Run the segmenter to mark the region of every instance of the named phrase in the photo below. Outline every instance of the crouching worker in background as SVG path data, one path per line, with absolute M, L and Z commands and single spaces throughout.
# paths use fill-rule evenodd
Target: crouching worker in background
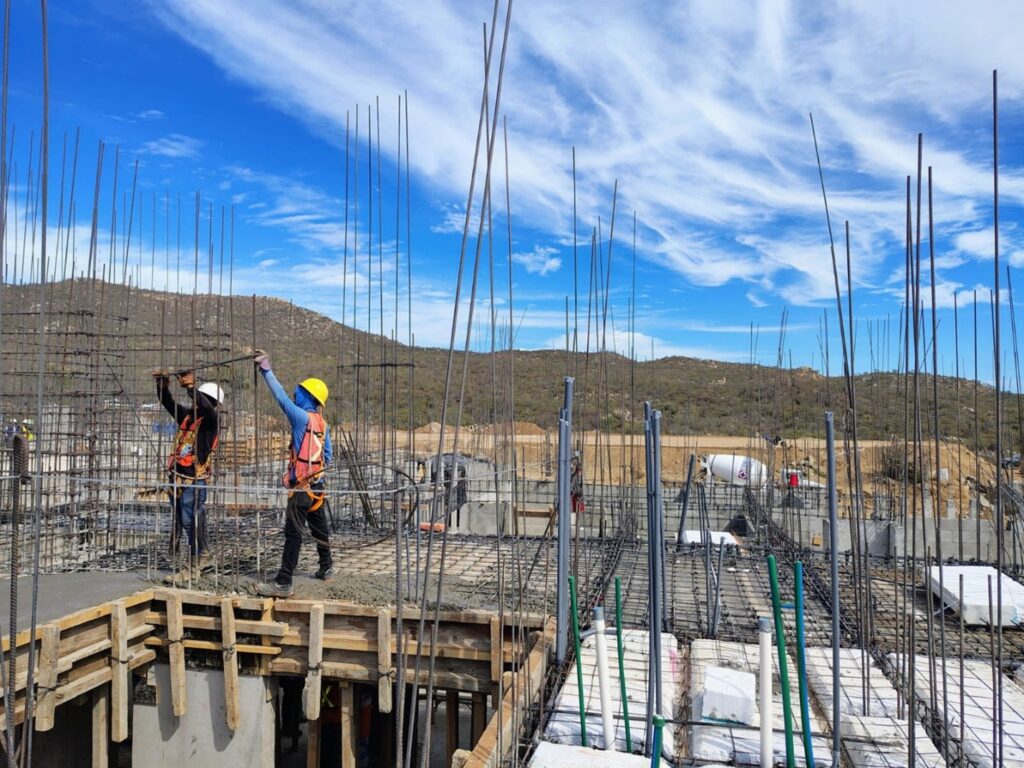
M 332 452 L 329 431 L 321 412 L 328 396 L 328 388 L 322 380 L 308 377 L 296 387 L 293 398 L 289 398 L 271 369 L 269 358 L 263 350 L 255 350 L 254 362 L 289 422 L 291 433 L 288 467 L 281 481 L 289 491 L 285 519 L 285 541 L 280 569 L 274 579 L 260 587 L 261 595 L 285 598 L 293 593 L 293 575 L 298 562 L 304 526 L 308 525 L 316 544 L 319 565 L 315 578 L 328 581 L 334 574 L 325 505 L 325 485 L 323 475 L 332 458 Z
M 189 556 L 185 564 L 167 579 L 195 577 L 211 564 L 208 552 L 206 510 L 207 480 L 211 474 L 213 457 L 218 442 L 219 424 L 218 410 L 224 399 L 223 389 L 213 382 L 207 382 L 195 388 L 194 374 L 190 371 L 178 374 L 178 380 L 192 400 L 187 404 L 176 403 L 169 390 L 169 373 L 163 370 L 153 371 L 159 400 L 178 425 L 172 452 L 167 463 L 173 517 L 170 553 L 172 560 L 177 559 L 182 532 L 187 540 Z

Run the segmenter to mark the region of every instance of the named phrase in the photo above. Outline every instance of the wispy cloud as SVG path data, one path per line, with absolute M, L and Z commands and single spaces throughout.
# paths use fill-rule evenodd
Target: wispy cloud
M 513 262 L 523 267 L 528 273 L 545 276 L 560 269 L 562 263 L 558 249 L 546 246 L 536 245 L 532 251 L 513 253 L 512 258 Z
M 143 153 L 153 155 L 177 159 L 197 157 L 204 144 L 202 140 L 179 133 L 173 133 L 160 138 L 144 142 L 140 148 Z
M 166 116 L 164 112 L 158 109 L 146 109 L 134 115 L 137 119 L 147 121 L 164 119 Z
M 1024 6 L 981 0 L 964 24 L 961 8 L 928 2 L 817 4 L 804 0 L 699 0 L 683 3 L 599 3 L 582 15 L 570 0 L 516 5 L 502 106 L 509 119 L 511 184 L 515 223 L 538 230 L 544 243 L 570 244 L 574 208 L 571 148 L 576 147 L 576 206 L 582 247 L 600 218 L 607 239 L 613 182 L 619 181 L 616 247 L 621 258 L 625 212 L 638 211 L 637 255 L 667 285 L 670 277 L 694 287 L 715 320 L 740 311 L 754 315 L 783 303 L 815 313 L 835 300 L 829 245 L 807 114 L 814 112 L 837 243 L 842 253 L 844 222 L 851 221 L 852 282 L 864 298 L 898 311 L 903 252 L 905 176 L 916 169 L 916 130 L 925 131 L 925 164 L 933 165 L 940 303 L 978 283 L 978 262 L 991 258 L 990 78 L 993 65 L 1016 60 Z M 480 15 L 458 0 L 427 0 L 412 14 L 401 0 L 337 7 L 314 0 L 150 0 L 161 22 L 275 107 L 305 122 L 314 134 L 339 143 L 351 105 L 409 88 L 414 174 L 435 202 L 425 217 L 432 234 L 462 233 L 481 86 Z M 264 185 L 270 204 L 248 208 L 257 223 L 280 227 L 302 242 L 338 248 L 340 221 L 334 199 L 280 178 Z M 1007 121 L 1019 127 L 1024 81 L 1011 69 L 1000 83 Z M 526 244 L 516 259 L 529 275 L 562 278 L 554 259 Z M 1007 209 L 1024 208 L 1024 172 L 1005 164 L 1000 186 Z M 1004 235 L 1008 263 L 1024 267 L 1024 238 L 1017 244 L 1012 224 Z M 503 189 L 502 157 L 492 183 Z M 720 301 L 727 290 L 735 291 L 736 302 Z M 565 40 L 588 40 L 588 46 L 566 45 Z

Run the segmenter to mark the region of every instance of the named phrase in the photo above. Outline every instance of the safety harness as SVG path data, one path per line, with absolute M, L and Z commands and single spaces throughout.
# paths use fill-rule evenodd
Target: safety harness
M 209 475 L 213 455 L 218 443 L 218 436 L 215 435 L 208 455 L 205 461 L 199 463 L 197 453 L 197 436 L 203 420 L 201 416 L 193 419 L 191 415 L 186 415 L 179 426 L 174 445 L 168 461 L 167 469 L 177 484 L 182 485 L 189 485 L 198 480 L 206 479 Z M 194 469 L 194 474 L 185 474 L 180 470 L 190 468 Z
M 313 491 L 311 484 L 319 480 L 325 470 L 324 451 L 326 424 L 321 414 L 314 412 L 309 412 L 306 428 L 298 451 L 290 446 L 288 468 L 282 478 L 283 485 L 291 491 L 302 490 L 314 501 L 309 511 L 315 511 L 323 505 L 326 496 L 322 492 L 318 494 Z

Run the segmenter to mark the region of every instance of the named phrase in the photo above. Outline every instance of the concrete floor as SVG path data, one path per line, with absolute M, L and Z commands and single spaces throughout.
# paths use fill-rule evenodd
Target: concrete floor
M 73 573 L 40 574 L 38 592 L 37 623 L 55 620 L 82 609 L 130 595 L 138 591 L 148 588 L 144 573 L 128 572 L 83 572 Z M 31 576 L 23 576 L 18 579 L 17 627 L 19 631 L 28 627 L 31 619 L 33 582 Z M 7 635 L 10 625 L 10 578 L 0 579 L 0 626 L 3 634 Z

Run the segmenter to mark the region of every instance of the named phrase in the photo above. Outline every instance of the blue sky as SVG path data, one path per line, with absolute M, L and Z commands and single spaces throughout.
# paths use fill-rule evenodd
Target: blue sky
M 1002 254 L 1015 273 L 1024 263 L 1024 152 L 1019 43 L 1024 27 L 1024 7 L 996 2 L 975 2 L 968 15 L 954 4 L 762 2 L 519 2 L 515 5 L 501 107 L 508 120 L 516 345 L 527 349 L 564 345 L 566 296 L 573 296 L 572 146 L 576 146 L 581 322 L 584 327 L 591 230 L 599 224 L 607 241 L 614 182 L 619 189 L 612 256 L 609 345 L 626 351 L 633 211 L 638 218 L 636 356 L 682 354 L 728 360 L 749 359 L 751 323 L 758 328 L 758 358 L 774 363 L 781 312 L 789 309 L 786 344 L 795 365 L 820 365 L 819 327 L 823 308 L 829 312 L 833 373 L 840 357 L 827 235 L 807 113 L 814 111 L 837 238 L 851 220 L 859 368 L 870 364 L 867 337 L 888 320 L 894 334 L 902 297 L 905 176 L 915 170 L 916 133 L 925 133 L 925 164 L 934 166 L 941 369 L 953 370 L 953 294 L 961 305 L 961 338 L 970 338 L 971 290 L 979 289 L 982 333 L 990 327 L 987 299 L 992 282 L 991 69 L 1000 68 Z M 208 204 L 219 228 L 221 206 L 236 206 L 235 291 L 279 296 L 339 318 L 345 239 L 345 126 L 360 105 L 360 249 L 353 255 L 354 213 L 350 213 L 349 289 L 359 289 L 359 323 L 365 327 L 365 291 L 380 288 L 366 267 L 366 109 L 380 97 L 384 255 L 384 331 L 393 328 L 397 95 L 408 90 L 411 150 L 413 321 L 417 344 L 446 345 L 482 82 L 482 29 L 492 12 L 489 3 L 428 0 L 420 3 L 239 0 L 81 0 L 51 4 L 51 190 L 58 186 L 63 132 L 81 130 L 74 245 L 79 266 L 85 257 L 98 141 L 106 141 L 100 247 L 108 241 L 114 148 L 120 146 L 118 189 L 130 190 L 134 162 L 139 162 L 139 197 L 131 252 L 143 285 L 174 286 L 175 206 L 183 196 L 183 250 L 191 266 L 195 191 L 203 195 L 201 250 L 208 244 Z M 40 113 L 37 4 L 13 4 L 10 111 L 16 132 L 15 201 L 26 192 L 28 136 Z M 499 139 L 495 167 L 495 254 L 501 317 L 508 313 L 503 158 Z M 400 241 L 399 338 L 406 340 L 404 221 Z M 150 270 L 153 193 L 158 199 L 155 270 Z M 171 196 L 171 250 L 166 250 L 165 194 Z M 982 377 L 991 378 L 991 343 L 982 345 Z

